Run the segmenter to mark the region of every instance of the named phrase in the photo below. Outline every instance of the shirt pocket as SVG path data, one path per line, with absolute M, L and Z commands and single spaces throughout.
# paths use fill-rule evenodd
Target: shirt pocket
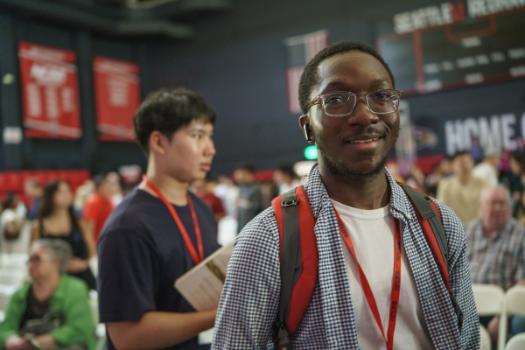
M 517 257 L 515 253 L 511 251 L 506 250 L 502 252 L 501 251 L 501 255 L 499 259 L 499 274 L 502 278 L 501 285 L 506 289 L 510 287 L 517 282 L 517 278 L 516 274 L 518 269 L 518 261 Z

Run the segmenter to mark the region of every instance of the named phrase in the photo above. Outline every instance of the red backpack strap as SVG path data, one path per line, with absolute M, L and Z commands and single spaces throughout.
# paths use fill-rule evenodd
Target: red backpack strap
M 442 222 L 442 218 L 440 208 L 436 202 L 426 195 L 413 189 L 409 186 L 404 184 L 400 184 L 403 189 L 410 199 L 412 203 L 421 226 L 424 232 L 427 241 L 431 249 L 436 262 L 438 265 L 444 282 L 448 290 L 453 306 L 458 317 L 459 328 L 462 329 L 463 318 L 463 314 L 452 292 L 452 286 L 450 281 L 448 261 L 448 254 L 447 237 Z
M 449 292 L 451 291 L 450 278 L 449 280 L 448 264 L 446 258 L 446 253 L 442 253 L 443 251 L 442 245 L 440 245 L 440 241 L 437 236 L 436 232 L 433 228 L 431 220 L 423 217 L 419 220 L 425 234 L 428 243 L 439 266 L 442 276 L 444 282 Z M 431 201 L 433 210 L 436 210 L 437 205 Z M 440 217 L 440 212 L 438 208 L 436 214 Z
M 414 208 L 419 221 L 431 250 L 440 270 L 444 282 L 450 292 L 450 287 L 447 258 L 447 240 L 441 220 L 441 214 L 437 205 L 424 194 L 415 190 L 411 187 L 403 184 L 401 186 L 409 198 Z
M 287 349 L 290 344 L 289 337 L 296 332 L 311 301 L 312 296 L 317 283 L 318 263 L 318 255 L 316 239 L 314 231 L 315 221 L 306 193 L 303 186 L 299 186 L 293 190 L 275 198 L 272 203 L 279 231 L 281 264 L 281 291 L 278 317 L 274 325 L 274 340 L 279 349 Z
M 440 267 L 443 279 L 446 284 L 447 288 L 451 293 L 451 287 L 449 275 L 448 262 L 447 260 L 448 256 L 446 238 L 444 234 L 444 229 L 442 224 L 441 213 L 440 209 L 436 202 L 427 197 L 427 199 L 435 213 L 433 218 L 423 220 L 423 225 L 430 226 L 425 228 L 424 229 L 427 239 L 432 246 L 432 250 L 435 252 L 439 251 L 442 254 L 434 254 Z M 434 220 L 438 220 L 438 224 L 432 221 Z M 439 225 L 440 229 L 433 227 Z M 439 234 L 438 231 L 443 233 L 443 235 Z

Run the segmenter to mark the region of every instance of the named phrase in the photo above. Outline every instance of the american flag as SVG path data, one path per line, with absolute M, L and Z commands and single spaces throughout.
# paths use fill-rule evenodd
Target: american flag
M 288 105 L 290 113 L 294 114 L 301 113 L 298 96 L 298 88 L 301 75 L 305 65 L 312 58 L 321 50 L 328 46 L 328 33 L 325 29 L 293 37 L 289 37 L 285 39 L 285 44 L 287 51 L 287 56 L 288 62 L 286 75 L 288 98 Z

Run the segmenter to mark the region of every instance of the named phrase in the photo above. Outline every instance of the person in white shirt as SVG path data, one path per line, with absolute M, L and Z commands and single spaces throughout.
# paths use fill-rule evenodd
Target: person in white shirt
M 497 169 L 499 162 L 499 155 L 494 153 L 490 154 L 487 154 L 483 160 L 483 161 L 478 164 L 473 168 L 472 172 L 473 176 L 483 179 L 488 184 L 495 187 L 498 183 L 498 169 Z

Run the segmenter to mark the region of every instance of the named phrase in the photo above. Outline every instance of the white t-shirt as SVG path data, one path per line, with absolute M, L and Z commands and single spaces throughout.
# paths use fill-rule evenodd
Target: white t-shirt
M 394 257 L 394 220 L 389 211 L 389 206 L 372 210 L 366 210 L 350 207 L 332 200 L 333 204 L 346 226 L 352 240 L 357 257 L 372 289 L 381 318 L 385 335 L 387 335 Z M 401 287 L 399 304 L 394 335 L 394 349 L 434 349 L 423 323 L 423 316 L 412 276 L 406 257 L 402 249 L 401 280 Z M 352 295 L 352 301 L 356 317 L 358 338 L 361 349 L 366 350 L 386 349 L 386 345 L 368 304 L 362 289 L 356 264 L 345 245 L 343 244 Z
M 484 180 L 488 183 L 493 186 L 497 186 L 498 182 L 498 174 L 496 169 L 491 165 L 483 162 L 477 165 L 473 168 L 472 173 L 475 176 Z

